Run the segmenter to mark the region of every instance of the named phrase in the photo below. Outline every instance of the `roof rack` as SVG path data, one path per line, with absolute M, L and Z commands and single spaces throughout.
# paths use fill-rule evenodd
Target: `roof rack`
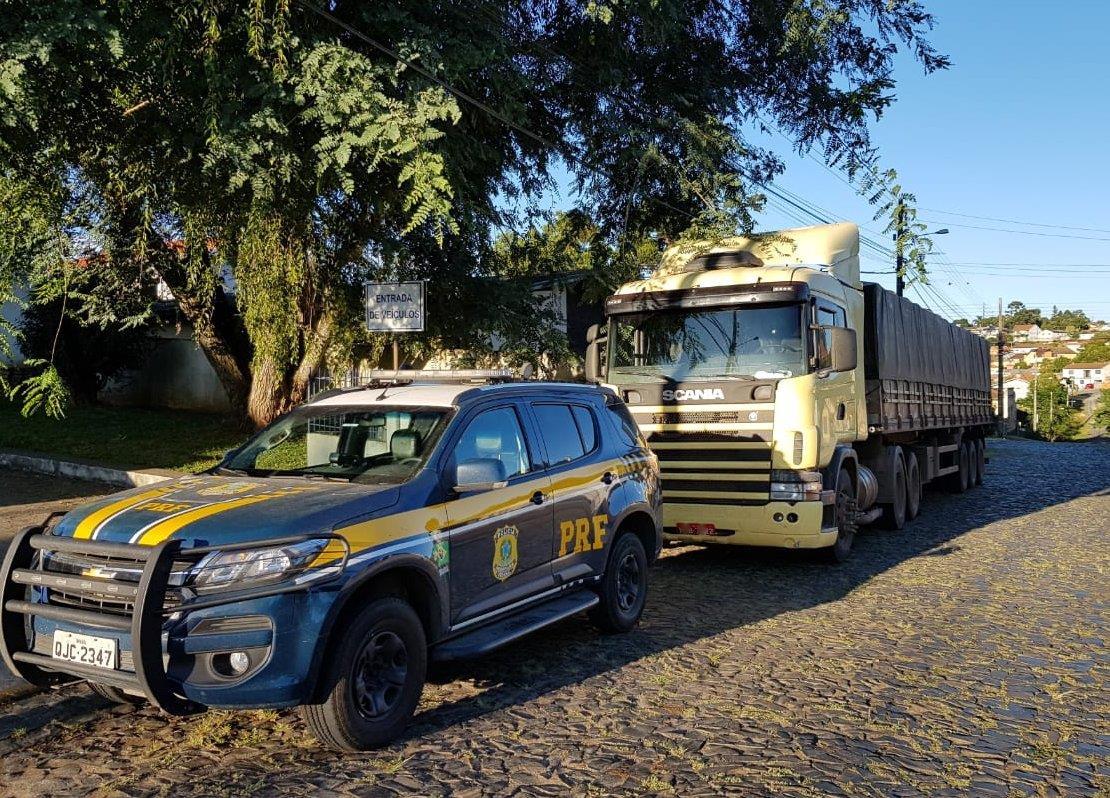
M 366 387 L 378 387 L 407 384 L 418 382 L 470 383 L 479 384 L 508 382 L 526 378 L 517 377 L 510 369 L 443 369 L 421 370 L 414 369 L 398 370 L 377 369 L 369 371 L 369 382 Z

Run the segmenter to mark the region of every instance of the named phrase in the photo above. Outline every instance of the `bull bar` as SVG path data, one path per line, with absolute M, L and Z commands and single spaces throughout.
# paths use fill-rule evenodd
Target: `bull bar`
M 143 694 L 154 706 L 172 715 L 190 714 L 204 708 L 177 692 L 165 670 L 162 637 L 167 617 L 183 616 L 198 610 L 309 589 L 339 580 L 345 570 L 350 556 L 350 543 L 341 535 L 333 533 L 310 534 L 224 545 L 184 548 L 181 541 L 170 539 L 153 546 L 74 539 L 46 533 L 57 512 L 39 526 L 26 528 L 12 540 L 0 566 L 0 657 L 11 671 L 37 687 L 51 687 L 83 679 Z M 324 567 L 334 571 L 310 582 L 287 581 L 192 598 L 174 606 L 166 606 L 166 596 L 175 562 L 197 561 L 211 553 L 283 546 L 322 539 L 338 541 L 344 549 L 341 559 Z M 28 632 L 29 615 L 118 632 L 130 632 L 134 671 L 103 668 L 55 658 L 33 651 Z M 137 581 L 47 571 L 39 552 L 66 554 L 132 564 L 141 571 Z M 50 603 L 51 590 L 64 590 L 67 594 L 103 603 L 100 610 Z M 27 593 L 32 586 L 47 589 L 43 602 L 27 601 Z M 105 611 L 103 599 L 115 600 L 123 609 Z

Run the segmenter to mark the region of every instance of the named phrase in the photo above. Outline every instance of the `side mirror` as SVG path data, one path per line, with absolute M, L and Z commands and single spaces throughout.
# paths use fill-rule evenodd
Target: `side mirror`
M 484 492 L 508 486 L 504 465 L 500 460 L 493 458 L 477 458 L 460 461 L 456 467 L 455 491 L 461 494 L 466 493 Z
M 830 334 L 830 358 L 829 369 L 834 372 L 846 372 L 855 369 L 857 365 L 857 336 L 855 330 L 841 327 L 826 328 Z
M 598 324 L 592 324 L 587 330 L 586 338 L 587 342 L 584 367 L 586 379 L 591 382 L 601 382 L 603 375 L 602 363 L 605 340 L 605 334 Z

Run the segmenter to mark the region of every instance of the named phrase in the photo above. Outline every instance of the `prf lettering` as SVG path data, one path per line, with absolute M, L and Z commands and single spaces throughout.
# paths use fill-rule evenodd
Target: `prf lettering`
M 169 513 L 187 509 L 193 505 L 186 503 L 181 503 L 153 501 L 140 505 L 137 509 L 158 512 Z
M 564 521 L 560 523 L 560 544 L 559 557 L 565 556 L 569 553 L 580 553 L 593 550 L 601 550 L 604 546 L 604 538 L 607 532 L 608 515 L 601 514 L 593 516 Z

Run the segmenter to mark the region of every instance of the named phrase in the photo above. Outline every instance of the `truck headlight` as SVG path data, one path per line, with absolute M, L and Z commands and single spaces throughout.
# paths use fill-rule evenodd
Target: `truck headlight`
M 239 587 L 246 583 L 273 582 L 299 575 L 328 545 L 329 540 L 321 537 L 285 546 L 211 553 L 194 567 L 192 585 L 200 592 L 216 590 L 232 585 Z
M 819 472 L 811 471 L 798 471 L 782 469 L 774 469 L 771 474 L 770 495 L 771 500 L 796 502 L 801 501 L 820 501 L 823 484 L 822 476 Z

